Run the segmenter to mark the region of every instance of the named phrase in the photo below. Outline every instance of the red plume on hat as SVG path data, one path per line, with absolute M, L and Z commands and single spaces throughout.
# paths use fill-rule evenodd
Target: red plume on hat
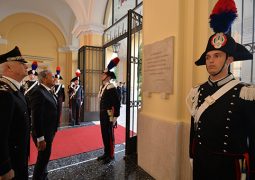
M 107 66 L 107 67 L 104 71 L 104 72 L 108 72 L 109 71 L 113 68 L 117 66 L 120 60 L 118 57 L 115 57 L 115 58 L 111 60 Z
M 210 26 L 214 31 L 216 33 L 220 32 L 227 33 L 230 29 L 230 28 L 234 21 L 237 17 L 237 9 L 234 1 L 232 0 L 219 0 L 214 7 L 210 16 Z
M 194 63 L 199 66 L 201 65 L 205 65 L 206 63 L 206 54 L 211 51 L 214 50 L 219 50 L 224 52 L 228 55 L 233 57 L 235 62 L 236 61 L 253 60 L 253 54 L 246 49 L 243 45 L 238 43 L 230 36 L 228 32 L 230 31 L 231 26 L 236 18 L 237 18 L 237 9 L 234 0 L 218 0 L 218 2 L 216 3 L 210 16 L 210 26 L 213 30 L 215 33 L 209 38 L 206 49 L 199 59 Z
M 60 74 L 61 69 L 59 65 L 58 67 L 57 65 L 56 70 L 55 78 L 57 78 L 61 80 L 63 79 Z
M 115 57 L 115 58 L 111 60 L 107 66 L 107 67 L 104 71 L 104 73 L 111 77 L 111 79 L 116 79 L 116 76 L 114 72 L 110 71 L 111 69 L 117 66 L 120 60 L 118 57 Z
M 75 73 L 78 80 L 79 80 L 80 75 L 81 73 L 79 69 L 77 69 Z

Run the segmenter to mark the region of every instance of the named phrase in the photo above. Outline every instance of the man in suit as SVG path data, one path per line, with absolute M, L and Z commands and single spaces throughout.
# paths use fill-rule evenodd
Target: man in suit
M 118 93 L 116 87 L 111 83 L 110 82 L 111 79 L 116 79 L 114 72 L 108 71 L 119 63 L 119 58 L 114 58 L 116 59 L 111 60 L 108 66 L 104 71 L 101 76 L 102 84 L 100 88 L 99 95 L 98 94 L 100 101 L 100 121 L 101 131 L 104 147 L 104 153 L 103 155 L 98 157 L 97 160 L 103 160 L 103 163 L 106 164 L 110 162 L 114 159 L 114 127 L 116 127 L 117 119 L 120 113 L 120 102 Z
M 245 179 L 255 180 L 255 135 L 254 131 L 255 127 L 255 87 L 251 85 L 242 83 L 237 80 L 229 70 L 230 64 L 235 61 L 253 60 L 253 55 L 242 45 L 236 42 L 228 33 L 228 26 L 222 26 L 227 28 L 219 32 L 215 25 L 219 17 L 225 17 L 227 11 L 229 16 L 236 17 L 232 12 L 236 12 L 234 1 L 219 0 L 211 15 L 211 26 L 216 32 L 209 38 L 206 49 L 199 59 L 194 63 L 199 66 L 204 64 L 209 75 L 208 81 L 192 89 L 187 99 L 187 103 L 192 116 L 191 118 L 190 141 L 190 156 L 193 167 L 193 180 L 241 180 L 241 172 L 245 171 L 248 177 Z
M 7 179 L 28 180 L 28 165 L 29 143 L 29 117 L 28 113 L 27 104 L 24 95 L 20 91 L 21 82 L 23 78 L 27 75 L 27 63 L 21 55 L 18 47 L 16 47 L 9 52 L 5 54 L 0 55 L 0 113 L 1 117 L 0 136 L 0 141 L 1 145 L 0 150 L 0 179 Z
M 68 92 L 69 96 L 69 99 L 71 111 L 71 125 L 80 125 L 80 115 L 81 107 L 83 103 L 84 94 L 83 92 L 83 88 L 80 84 L 79 77 L 77 76 L 71 80 L 71 86 L 70 84 Z
M 37 159 L 34 170 L 33 177 L 34 180 L 42 180 L 47 179 L 47 166 L 51 153 L 52 144 L 58 125 L 58 109 L 56 97 L 54 95 L 51 88 L 55 87 L 54 86 L 54 76 L 51 71 L 47 70 L 42 70 L 38 75 L 38 79 L 40 84 L 33 92 L 30 97 L 31 101 L 32 123 L 32 134 L 34 142 L 38 150 L 38 154 Z

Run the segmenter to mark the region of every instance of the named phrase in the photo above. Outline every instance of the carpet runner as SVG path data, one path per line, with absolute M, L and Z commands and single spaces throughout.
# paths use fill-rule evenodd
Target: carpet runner
M 57 132 L 52 146 L 52 151 L 50 159 L 51 160 L 57 159 L 74 155 L 99 149 L 103 147 L 103 144 L 101 134 L 101 130 L 99 125 L 94 125 L 90 126 L 85 126 L 76 128 L 72 128 L 61 130 Z M 115 131 L 115 144 L 125 143 L 125 128 L 119 125 L 118 124 L 118 128 Z M 35 164 L 37 156 L 37 151 L 31 137 L 30 142 L 30 156 L 29 165 Z

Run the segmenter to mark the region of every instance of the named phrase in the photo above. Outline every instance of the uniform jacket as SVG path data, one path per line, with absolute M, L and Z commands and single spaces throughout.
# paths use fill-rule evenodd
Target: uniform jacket
M 31 95 L 31 101 L 32 121 L 32 131 L 33 137 L 34 137 L 38 138 L 44 136 L 45 140 L 49 139 L 51 140 L 54 136 L 58 126 L 58 107 L 56 99 L 53 94 L 50 93 L 46 88 L 41 85 L 39 85 L 33 92 Z
M 255 126 L 255 87 L 245 84 L 239 83 L 223 95 L 205 110 L 196 124 L 194 122 L 194 117 L 191 118 L 190 143 L 190 156 L 192 159 L 197 146 L 201 146 L 213 153 L 238 156 L 249 152 L 251 172 L 255 170 L 255 132 L 254 134 Z M 232 74 L 225 79 L 216 83 L 212 83 L 210 80 L 196 88 L 197 90 L 191 99 L 193 99 L 193 103 L 197 108 L 202 104 L 207 96 L 213 94 L 221 87 L 233 79 Z
M 112 84 L 110 83 L 105 85 L 107 87 L 102 86 L 101 85 L 99 94 L 100 98 L 100 111 L 107 110 L 111 110 L 113 106 L 114 108 L 114 112 L 113 116 L 116 117 L 118 117 L 120 113 L 120 102 L 118 93 L 116 87 Z
M 25 170 L 24 168 L 27 164 L 29 145 L 29 119 L 27 106 L 26 101 L 23 94 L 8 80 L 1 77 L 0 80 L 0 111 L 1 116 L 0 137 L 1 144 L 0 153 L 0 176 L 6 173 L 15 166 L 19 169 L 14 169 L 14 171 L 20 170 L 23 174 Z M 19 165 L 24 164 L 21 166 Z
M 55 92 L 55 96 L 56 94 L 59 103 L 61 103 L 65 101 L 65 92 L 64 85 L 63 84 L 59 84 L 54 86 Z

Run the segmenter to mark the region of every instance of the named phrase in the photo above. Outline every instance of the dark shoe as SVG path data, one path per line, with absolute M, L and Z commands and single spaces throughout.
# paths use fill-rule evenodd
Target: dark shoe
M 97 157 L 97 159 L 98 161 L 103 160 L 107 158 L 107 155 L 104 154 L 104 155 Z
M 111 162 L 114 158 L 107 157 L 103 160 L 103 164 L 107 164 Z

